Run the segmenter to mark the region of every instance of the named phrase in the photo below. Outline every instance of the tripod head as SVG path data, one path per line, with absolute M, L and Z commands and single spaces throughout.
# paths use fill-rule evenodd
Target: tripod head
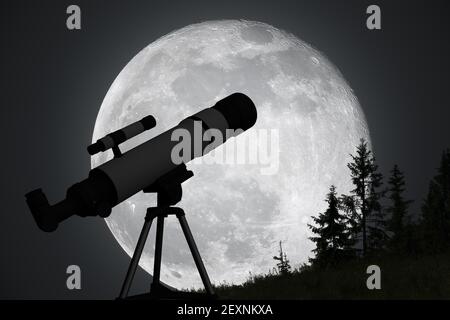
M 193 171 L 187 170 L 186 165 L 182 163 L 170 171 L 159 178 L 151 185 L 143 189 L 144 193 L 157 193 L 157 204 L 161 207 L 165 207 L 172 206 L 176 204 L 181 200 L 182 196 L 182 189 L 181 184 L 193 176 Z

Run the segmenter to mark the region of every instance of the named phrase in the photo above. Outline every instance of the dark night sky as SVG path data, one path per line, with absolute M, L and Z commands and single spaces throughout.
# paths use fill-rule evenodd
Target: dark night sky
M 62 198 L 68 186 L 86 177 L 91 164 L 85 147 L 89 144 L 100 105 L 112 81 L 129 60 L 146 45 L 173 30 L 201 21 L 219 19 L 245 19 L 262 21 L 291 32 L 320 50 L 339 68 L 359 99 L 368 120 L 376 157 L 384 174 L 396 163 L 406 172 L 410 198 L 416 199 L 415 212 L 425 194 L 429 179 L 433 175 L 443 148 L 450 145 L 450 110 L 448 101 L 450 58 L 448 6 L 444 1 L 293 1 L 97 1 L 1 1 L 1 123 L 2 151 L 1 208 L 0 221 L 1 231 L 0 298 L 113 298 L 118 294 L 129 260 L 100 218 L 68 219 L 55 233 L 47 234 L 37 229 L 24 201 L 24 193 L 42 186 L 52 203 Z M 65 268 L 72 263 L 82 267 L 82 291 L 68 291 L 65 286 Z M 368 31 L 365 26 L 365 10 L 369 4 L 379 4 L 382 10 L 382 31 Z M 65 28 L 66 8 L 71 3 L 80 5 L 82 12 L 82 31 L 71 32 Z M 144 291 L 148 286 L 149 276 L 141 270 L 136 277 L 135 291 Z

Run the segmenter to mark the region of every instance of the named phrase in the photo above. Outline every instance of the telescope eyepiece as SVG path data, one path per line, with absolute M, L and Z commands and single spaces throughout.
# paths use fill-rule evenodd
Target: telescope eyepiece
M 25 195 L 27 203 L 34 218 L 36 222 L 40 229 L 44 231 L 49 232 L 54 231 L 57 227 L 59 223 L 52 218 L 48 216 L 48 211 L 47 211 L 50 207 L 49 203 L 46 196 L 42 190 L 43 189 L 37 189 L 30 192 Z
M 105 148 L 102 142 L 100 141 L 95 142 L 97 143 L 92 144 L 87 147 L 87 150 L 90 155 L 94 155 L 100 152 L 104 151 Z

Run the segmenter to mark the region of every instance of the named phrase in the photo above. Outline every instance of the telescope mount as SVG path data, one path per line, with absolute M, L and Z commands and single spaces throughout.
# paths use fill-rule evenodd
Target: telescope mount
M 147 208 L 144 224 L 139 237 L 124 281 L 118 299 L 212 299 L 216 298 L 212 285 L 187 222 L 183 208 L 173 207 L 181 200 L 182 194 L 182 189 L 181 184 L 193 176 L 193 172 L 187 169 L 184 163 L 162 176 L 151 185 L 143 190 L 146 193 L 157 193 L 157 206 Z M 161 283 L 160 276 L 164 223 L 164 219 L 170 215 L 175 215 L 178 219 L 206 291 L 205 293 L 185 292 L 171 289 Z M 153 278 L 149 293 L 142 294 L 134 296 L 128 296 L 129 291 L 140 259 L 153 221 L 157 217 L 156 237 Z

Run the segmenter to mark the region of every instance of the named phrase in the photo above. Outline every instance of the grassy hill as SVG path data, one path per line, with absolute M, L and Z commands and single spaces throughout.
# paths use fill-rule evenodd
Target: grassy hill
M 350 261 L 333 269 L 321 270 L 305 267 L 283 276 L 271 274 L 251 277 L 242 285 L 223 285 L 216 287 L 216 291 L 221 299 L 450 299 L 450 251 L 449 253 L 432 256 L 424 256 L 416 258 L 386 257 L 371 259 Z M 377 264 L 381 269 L 381 290 L 367 290 L 366 281 L 369 276 L 366 272 L 366 267 L 372 264 Z

